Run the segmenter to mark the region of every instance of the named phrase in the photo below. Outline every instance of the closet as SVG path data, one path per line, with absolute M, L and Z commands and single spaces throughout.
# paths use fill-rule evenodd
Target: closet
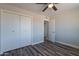
M 29 45 L 31 45 L 31 40 L 32 42 L 31 37 L 31 22 L 32 18 L 26 15 L 24 15 L 18 14 L 12 11 L 5 10 L 1 10 L 0 13 L 0 25 L 1 23 L 0 28 L 0 33 L 1 31 L 0 36 L 0 53 L 1 53 L 11 50 L 22 47 Z

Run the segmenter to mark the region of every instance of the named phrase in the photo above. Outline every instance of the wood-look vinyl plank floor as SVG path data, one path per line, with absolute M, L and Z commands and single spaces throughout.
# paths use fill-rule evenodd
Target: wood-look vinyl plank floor
M 5 52 L 0 56 L 79 56 L 79 49 L 77 49 L 64 45 L 61 44 L 56 42 L 57 43 L 53 43 L 49 41 L 45 41 L 45 42 L 39 44 L 33 45 L 31 45 L 17 49 Z

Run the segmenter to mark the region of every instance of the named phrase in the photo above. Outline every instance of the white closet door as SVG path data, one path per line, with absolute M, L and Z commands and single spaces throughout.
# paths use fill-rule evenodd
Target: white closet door
M 21 45 L 24 46 L 31 45 L 31 18 L 26 16 L 21 16 Z
M 19 28 L 19 16 L 15 14 L 3 12 L 1 16 L 2 16 L 1 23 L 1 49 L 3 52 L 7 51 L 18 48 L 20 45 L 20 38 L 19 33 L 20 35 Z

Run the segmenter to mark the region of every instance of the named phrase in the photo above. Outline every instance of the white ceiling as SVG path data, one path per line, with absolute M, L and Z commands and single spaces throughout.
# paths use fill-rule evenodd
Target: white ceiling
M 53 15 L 55 13 L 61 12 L 65 10 L 69 9 L 75 6 L 76 5 L 78 4 L 76 3 L 60 3 L 55 5 L 58 9 L 59 10 L 55 11 L 52 9 L 48 9 L 44 12 L 41 11 L 45 8 L 46 5 L 37 4 L 33 3 L 11 3 L 8 5 L 10 5 L 21 8 L 27 10 L 37 13 L 40 13 L 49 15 Z

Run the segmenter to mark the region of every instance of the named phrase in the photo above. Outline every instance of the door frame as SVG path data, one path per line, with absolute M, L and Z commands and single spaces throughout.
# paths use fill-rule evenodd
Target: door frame
M 49 21 L 44 20 L 44 41 L 45 39 L 48 40 L 49 38 Z M 47 25 L 47 37 L 45 37 L 45 22 Z

